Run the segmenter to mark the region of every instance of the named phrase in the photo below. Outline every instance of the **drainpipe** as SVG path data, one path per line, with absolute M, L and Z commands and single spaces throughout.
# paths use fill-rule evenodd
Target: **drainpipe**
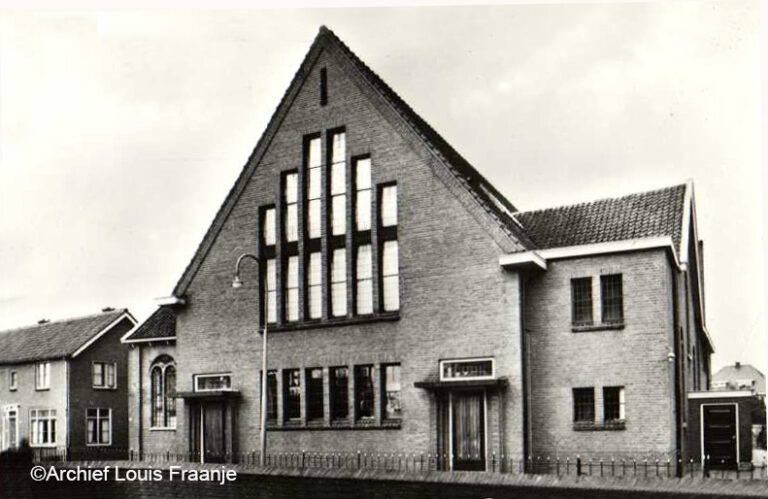
M 141 461 L 143 457 L 143 381 L 142 377 L 143 369 L 143 347 L 137 346 L 138 352 L 138 381 L 138 428 L 137 432 L 138 440 L 138 457 Z
M 518 273 L 520 281 L 519 286 L 520 302 L 519 300 L 520 312 L 520 342 L 522 366 L 521 372 L 522 376 L 523 427 L 523 458 L 525 463 L 531 451 L 531 442 L 530 413 L 531 409 L 530 392 L 530 360 L 528 352 L 528 334 L 526 330 L 525 315 L 525 290 L 526 278 L 522 273 Z

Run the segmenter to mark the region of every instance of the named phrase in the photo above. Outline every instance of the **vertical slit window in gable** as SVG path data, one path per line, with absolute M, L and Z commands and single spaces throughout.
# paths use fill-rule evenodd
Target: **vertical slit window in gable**
M 319 81 L 320 89 L 319 87 L 320 95 L 320 105 L 323 106 L 327 105 L 328 99 L 328 94 L 327 69 L 324 67 L 320 69 L 320 83 Z
M 264 208 L 262 220 L 262 241 L 265 246 L 274 246 L 276 243 L 276 226 L 275 207 Z
M 397 197 L 397 185 L 386 185 L 381 188 L 380 222 L 382 227 L 388 227 L 397 226 L 398 222 Z

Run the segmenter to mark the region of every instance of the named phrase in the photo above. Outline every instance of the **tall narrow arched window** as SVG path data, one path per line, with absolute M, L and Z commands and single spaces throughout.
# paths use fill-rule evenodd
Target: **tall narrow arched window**
M 163 371 L 162 366 L 154 366 L 151 371 L 151 424 L 152 427 L 163 426 L 163 405 L 164 400 L 163 383 Z
M 176 373 L 173 359 L 167 355 L 161 355 L 153 362 L 150 371 L 151 389 L 151 427 L 158 428 L 175 428 L 176 424 L 176 403 L 175 399 L 176 381 Z
M 170 427 L 176 427 L 176 401 L 174 397 L 176 388 L 176 378 L 175 367 L 171 365 L 166 367 L 164 374 L 164 382 L 165 426 Z

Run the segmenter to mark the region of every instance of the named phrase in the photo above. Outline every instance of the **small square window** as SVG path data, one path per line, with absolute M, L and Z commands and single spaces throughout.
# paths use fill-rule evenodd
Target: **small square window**
M 92 386 L 95 388 L 112 389 L 116 388 L 116 363 L 98 362 L 94 362 L 92 365 Z
M 18 372 L 16 371 L 10 371 L 9 374 L 9 390 L 13 391 L 18 389 Z

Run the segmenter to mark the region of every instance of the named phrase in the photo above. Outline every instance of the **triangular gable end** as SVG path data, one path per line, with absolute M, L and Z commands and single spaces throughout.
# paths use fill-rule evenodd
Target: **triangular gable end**
M 436 174 L 493 239 L 504 252 L 512 252 L 535 248 L 533 244 L 513 217 L 514 206 L 510 203 L 446 142 L 347 47 L 330 30 L 323 26 L 319 32 L 272 116 L 269 123 L 222 205 L 173 291 L 173 296 L 183 296 L 233 209 L 242 194 L 321 54 L 325 51 L 354 82 L 366 98 L 379 101 L 381 114 L 405 140 L 415 152 L 425 158 Z

